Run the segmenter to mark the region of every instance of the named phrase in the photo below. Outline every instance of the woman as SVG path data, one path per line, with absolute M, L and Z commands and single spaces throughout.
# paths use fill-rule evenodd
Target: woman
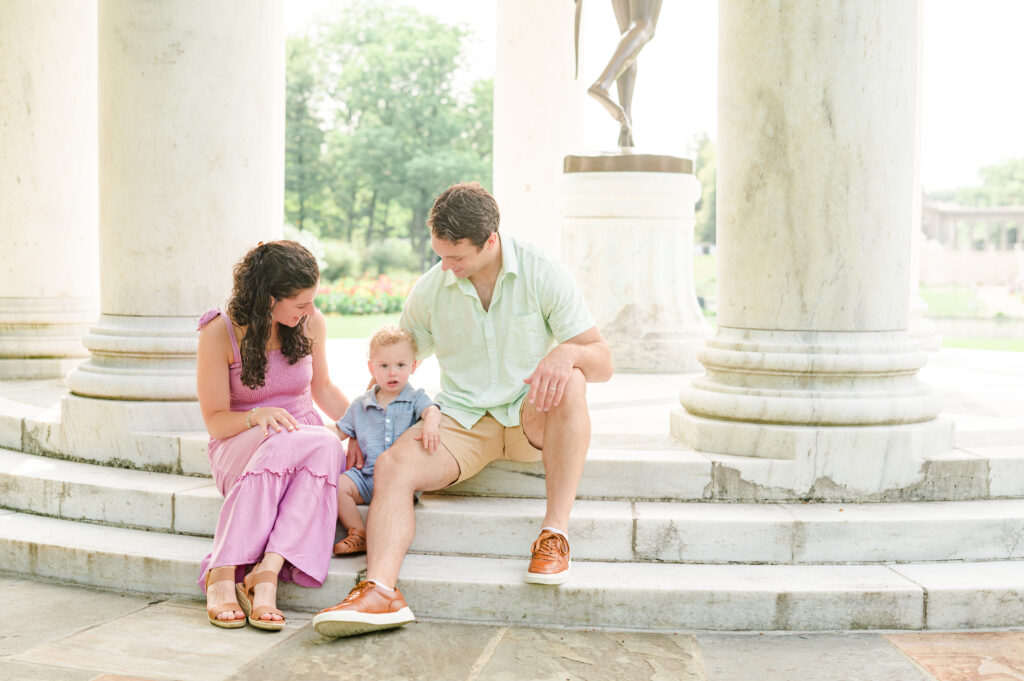
M 200 319 L 197 372 L 198 399 L 210 439 L 208 450 L 213 477 L 225 499 L 216 528 L 212 553 L 203 561 L 199 582 L 206 592 L 209 621 L 218 627 L 237 628 L 248 622 L 261 629 L 280 630 L 285 618 L 275 606 L 278 577 L 308 587 L 321 586 L 327 574 L 337 517 L 337 479 L 345 464 L 341 442 L 323 426 L 313 401 L 334 421 L 342 417 L 350 400 L 330 381 L 325 354 L 326 320 L 313 304 L 320 278 L 316 260 L 308 250 L 292 240 L 261 243 L 235 265 L 233 290 L 226 314 L 212 309 Z

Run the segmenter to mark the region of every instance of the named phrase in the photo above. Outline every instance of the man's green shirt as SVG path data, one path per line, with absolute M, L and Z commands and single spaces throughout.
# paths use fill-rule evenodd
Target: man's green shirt
M 415 337 L 420 359 L 436 353 L 441 371 L 441 392 L 435 399 L 443 411 L 468 429 L 488 412 L 505 427 L 518 425 L 520 408 L 530 386 L 523 382 L 555 344 L 564 342 L 595 326 L 582 294 L 565 267 L 531 245 L 519 242 L 507 235 L 501 235 L 502 263 L 489 309 L 485 312 L 472 282 L 443 271 L 439 262 L 418 280 L 404 306 L 400 325 Z

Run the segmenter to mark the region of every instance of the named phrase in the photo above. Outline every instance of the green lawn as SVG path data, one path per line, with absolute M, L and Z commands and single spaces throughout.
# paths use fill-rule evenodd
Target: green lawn
M 386 325 L 398 325 L 400 313 L 349 316 L 335 315 L 325 315 L 327 322 L 328 338 L 367 338 L 380 327 Z
M 983 303 L 969 286 L 948 285 L 942 286 L 936 286 L 921 286 L 919 290 L 921 297 L 928 306 L 927 316 L 934 317 L 967 318 L 985 316 L 985 307 Z

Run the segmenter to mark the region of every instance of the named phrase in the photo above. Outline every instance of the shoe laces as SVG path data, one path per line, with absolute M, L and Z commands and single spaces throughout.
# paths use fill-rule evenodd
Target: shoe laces
M 533 553 L 544 558 L 555 559 L 568 554 L 569 552 L 569 547 L 567 539 L 561 535 L 553 533 L 539 537 L 535 542 L 532 548 Z
M 375 584 L 368 581 L 363 581 L 358 584 L 341 603 L 350 603 L 355 601 L 365 592 L 374 588 Z

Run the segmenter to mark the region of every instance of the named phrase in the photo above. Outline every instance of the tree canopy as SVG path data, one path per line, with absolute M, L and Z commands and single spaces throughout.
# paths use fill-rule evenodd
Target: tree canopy
M 989 165 L 980 169 L 978 173 L 982 181 L 981 186 L 970 186 L 949 190 L 929 193 L 928 199 L 942 201 L 950 201 L 965 206 L 1024 206 L 1024 158 L 1011 158 L 1001 163 Z
M 323 237 L 338 238 L 370 245 L 396 237 L 409 237 L 423 267 L 428 262 L 430 249 L 424 222 L 434 196 L 455 181 L 477 181 L 491 187 L 492 83 L 489 79 L 461 87 L 457 79 L 467 31 L 410 7 L 385 4 L 348 2 L 341 6 L 334 17 L 315 24 L 306 35 L 289 38 L 287 45 L 286 182 L 285 221 Z
M 701 185 L 701 197 L 695 207 L 696 213 L 695 240 L 699 243 L 712 244 L 716 243 L 716 169 L 717 149 L 715 144 L 706 133 L 701 133 L 694 142 L 696 161 L 696 176 Z

